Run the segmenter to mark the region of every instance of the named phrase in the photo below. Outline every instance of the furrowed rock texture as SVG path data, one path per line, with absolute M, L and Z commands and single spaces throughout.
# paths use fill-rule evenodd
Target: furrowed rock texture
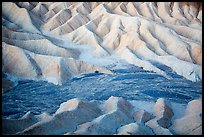
M 134 106 L 128 101 L 121 97 L 117 97 L 111 96 L 108 100 L 97 102 L 97 100 L 91 101 L 87 101 L 76 98 L 71 99 L 61 104 L 59 108 L 55 113 L 51 115 L 46 113 L 45 112 L 39 115 L 35 115 L 28 111 L 22 118 L 16 119 L 7 119 L 3 118 L 2 128 L 3 134 L 33 135 L 49 135 L 53 134 L 66 135 L 94 135 L 101 134 L 105 135 L 109 134 L 118 135 L 116 134 L 123 135 L 179 135 L 183 134 L 194 135 L 202 135 L 202 99 L 194 100 L 190 101 L 187 105 L 182 111 L 186 112 L 177 119 L 171 119 L 173 114 L 177 115 L 178 111 L 173 111 L 172 107 L 170 102 L 163 98 L 159 98 L 156 103 L 154 103 L 151 111 L 140 109 L 136 112 L 136 119 L 134 111 L 136 106 Z M 161 122 L 160 124 L 160 119 L 164 118 L 168 119 Z M 169 121 L 172 121 L 172 123 L 169 127 Z M 142 114 L 143 118 L 141 120 L 140 118 Z
M 76 74 L 99 71 L 111 73 L 105 66 L 96 64 L 91 64 L 87 62 L 80 62 L 82 52 L 79 45 L 91 47 L 91 52 L 89 52 L 91 59 L 101 58 L 115 55 L 129 63 L 144 68 L 142 69 L 153 71 L 166 77 L 171 78 L 168 72 L 174 72 L 192 81 L 202 81 L 202 4 L 194 2 L 14 2 L 2 2 L 2 44 L 3 72 L 24 79 L 40 79 L 49 81 L 56 84 L 61 84 L 67 79 Z M 50 68 L 54 68 L 52 71 Z

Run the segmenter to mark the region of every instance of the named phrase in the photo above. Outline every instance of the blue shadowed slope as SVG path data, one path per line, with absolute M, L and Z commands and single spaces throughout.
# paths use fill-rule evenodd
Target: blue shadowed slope
M 152 72 L 146 71 L 141 68 L 137 67 L 132 67 L 128 69 L 122 69 L 114 70 L 115 74 L 111 75 L 109 74 L 97 73 L 83 74 L 66 81 L 62 86 L 54 85 L 54 84 L 41 81 L 37 82 L 28 80 L 20 81 L 19 84 L 8 92 L 2 94 L 2 112 L 3 117 L 19 118 L 19 117 L 23 116 L 26 112 L 31 111 L 35 114 L 39 114 L 45 111 L 51 114 L 55 112 L 59 107 L 60 104 L 72 98 L 80 98 L 90 100 L 107 100 L 111 96 L 119 96 L 129 100 L 149 100 L 154 101 L 161 97 L 167 98 L 174 102 L 182 103 L 186 103 L 192 100 L 200 97 L 202 93 L 202 87 L 201 83 L 195 83 L 185 79 L 181 77 L 175 77 L 172 79 L 167 79 L 162 76 Z

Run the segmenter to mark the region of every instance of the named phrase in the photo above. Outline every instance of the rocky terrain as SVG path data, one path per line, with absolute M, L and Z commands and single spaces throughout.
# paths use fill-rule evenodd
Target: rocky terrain
M 166 71 L 173 71 L 178 74 L 192 81 L 198 81 L 202 80 L 202 69 L 201 71 L 202 59 L 202 5 L 198 3 L 158 2 L 103 2 L 69 2 L 65 3 L 61 2 L 18 2 L 14 3 L 6 2 L 2 6 L 2 50 L 3 64 L 2 68 L 4 73 L 14 76 L 20 79 L 24 79 L 45 80 L 57 84 L 61 84 L 67 79 L 76 74 L 98 71 L 111 73 L 107 66 L 111 63 L 117 64 L 116 60 L 124 60 L 129 63 L 138 66 L 143 67 L 143 69 L 153 71 L 166 77 L 171 78 Z M 100 62 L 100 58 L 109 60 L 105 64 Z M 159 67 L 161 64 L 171 69 L 165 70 Z
M 202 135 L 202 100 L 194 100 L 188 103 L 187 106 L 180 106 L 176 103 L 172 109 L 172 103 L 163 98 L 159 98 L 155 103 L 153 102 L 149 103 L 151 109 L 147 110 L 143 105 L 139 106 L 137 101 L 131 103 L 123 98 L 111 96 L 108 100 L 104 101 L 87 101 L 76 98 L 71 99 L 66 102 L 62 103 L 57 111 L 52 115 L 47 113 L 43 113 L 39 115 L 35 115 L 31 112 L 27 112 L 22 118 L 18 119 L 3 119 L 3 134 L 9 134 L 28 135 L 33 134 L 38 135 L 45 134 L 43 135 L 56 134 L 73 135 L 86 134 L 90 135 L 105 134 L 132 135 L 190 135 Z M 178 110 L 182 111 L 181 114 Z
M 102 134 L 167 135 L 189 135 L 202 134 L 202 37 L 202 3 L 196 2 L 2 2 L 2 96 L 3 134 Z

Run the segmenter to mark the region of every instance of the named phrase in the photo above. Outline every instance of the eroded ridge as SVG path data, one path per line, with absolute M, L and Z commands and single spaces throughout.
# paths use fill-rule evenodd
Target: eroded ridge
M 161 68 L 162 65 L 171 68 L 172 71 L 194 82 L 202 80 L 202 4 L 194 2 L 191 3 L 169 2 L 78 2 L 18 2 L 14 3 L 10 2 L 4 2 L 2 8 L 2 33 L 3 73 L 25 79 L 42 79 L 57 84 L 61 84 L 71 76 L 82 73 L 98 71 L 107 72 L 111 73 L 106 64 L 98 63 L 100 58 L 110 57 L 114 56 L 115 60 L 120 59 L 124 60 L 129 63 L 141 67 L 146 70 L 153 71 L 166 77 L 171 78 L 168 74 L 168 70 Z M 56 68 L 51 71 L 50 67 Z M 13 62 L 11 66 L 8 62 Z M 117 61 L 112 61 L 116 64 Z M 81 71 L 74 71 L 72 69 Z M 13 57 L 14 53 L 16 57 Z
M 25 114 L 22 118 L 16 119 L 3 119 L 3 134 L 33 135 L 38 135 L 42 134 L 46 135 L 53 134 L 63 134 L 67 135 L 74 134 L 82 135 L 86 134 L 90 135 L 105 134 L 134 135 L 202 135 L 202 99 L 198 99 L 190 101 L 187 105 L 178 104 L 172 103 L 166 99 L 160 97 L 156 102 L 148 102 L 151 107 L 147 107 L 145 102 L 142 102 L 143 106 L 138 105 L 137 100 L 128 101 L 121 97 L 116 97 L 112 96 L 107 99 L 109 100 L 102 101 L 94 100 L 90 101 L 82 100 L 78 98 L 74 98 L 67 101 L 61 104 L 57 111 L 52 115 L 45 112 L 39 115 L 35 115 L 30 111 Z M 189 126 L 189 120 L 191 121 Z

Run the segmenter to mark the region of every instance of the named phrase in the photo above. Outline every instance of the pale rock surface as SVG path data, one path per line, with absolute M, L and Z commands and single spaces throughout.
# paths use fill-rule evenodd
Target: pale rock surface
M 53 116 L 50 115 L 46 112 L 41 113 L 43 114 L 37 115 L 35 117 L 38 121 L 42 121 L 47 120 L 52 118 Z
M 130 115 L 129 114 L 133 108 L 133 106 L 127 101 L 123 98 L 121 97 L 117 97 L 111 96 L 108 100 L 104 102 L 104 104 L 103 108 L 105 113 L 110 113 L 114 111 L 120 110 L 123 111 L 126 115 Z
M 104 101 L 99 101 L 95 100 L 87 102 L 80 99 L 76 98 L 71 99 L 66 102 L 62 103 L 57 111 L 52 115 L 45 112 L 39 115 L 34 115 L 30 112 L 26 113 L 22 118 L 18 119 L 7 119 L 3 118 L 3 134 L 16 134 L 20 135 L 25 134 L 33 135 L 44 134 L 48 135 L 52 134 L 77 135 L 96 135 L 100 134 L 139 135 L 179 135 L 183 134 L 188 135 L 198 135 L 202 134 L 202 112 L 201 99 L 195 100 L 189 102 L 185 114 L 177 119 L 173 120 L 173 124 L 171 127 L 167 128 L 162 127 L 158 122 L 159 116 L 163 116 L 164 106 L 168 104 L 163 98 L 158 99 L 157 104 L 155 104 L 154 109 L 156 105 L 157 110 L 161 110 L 161 112 L 156 111 L 157 113 L 155 118 L 142 122 L 134 121 L 134 110 L 137 109 L 137 114 L 144 114 L 145 112 L 141 107 L 140 110 L 137 106 L 133 106 L 126 100 L 124 98 L 111 96 L 108 100 Z M 200 106 L 196 108 L 193 109 L 194 106 Z M 177 115 L 177 111 L 174 111 L 175 115 Z M 182 109 L 185 111 L 185 108 Z M 173 108 L 176 110 L 177 108 Z
M 156 102 L 152 110 L 155 116 L 156 116 L 155 118 L 150 120 L 145 123 L 145 125 L 149 126 L 153 131 L 156 135 L 171 135 L 173 134 L 169 131 L 168 127 L 171 126 L 171 120 L 174 114 L 174 113 L 171 107 L 171 103 L 167 100 L 163 98 L 159 98 Z
M 55 112 L 55 116 L 56 115 L 65 111 L 73 111 L 79 109 L 81 110 L 79 111 L 84 111 L 83 113 L 91 112 L 93 116 L 97 115 L 101 113 L 100 111 L 101 111 L 97 106 L 97 105 L 93 103 L 85 102 L 77 98 L 73 98 L 75 99 L 68 100 L 68 101 L 61 104 L 59 109 Z
M 154 118 L 154 116 L 148 112 L 144 110 L 138 110 L 140 111 L 136 111 L 133 115 L 134 115 L 134 120 L 138 123 L 144 123 Z
M 105 73 L 112 74 L 111 70 L 107 69 L 108 63 L 104 65 L 101 60 L 101 58 L 113 57 L 112 61 L 117 65 L 117 60 L 120 59 L 128 63 L 159 74 L 166 78 L 171 79 L 169 72 L 176 73 L 193 82 L 202 81 L 202 7 L 201 3 L 175 2 L 120 2 L 113 3 L 109 2 L 14 2 L 2 2 L 2 72 L 18 79 L 44 80 L 57 84 L 61 84 L 72 76 L 84 73 L 93 73 L 97 71 Z M 3 134 L 103 134 L 116 134 L 119 127 L 124 126 L 119 132 L 126 135 L 126 131 L 137 132 L 132 127 L 137 127 L 137 129 L 146 129 L 146 127 L 134 123 L 134 117 L 132 113 L 133 108 L 128 101 L 118 97 L 110 97 L 104 104 L 101 110 L 92 104 L 76 99 L 71 100 L 61 105 L 53 117 L 45 113 L 35 117 L 30 114 L 25 115 L 22 119 L 13 120 L 3 119 Z M 195 100 L 189 103 L 184 116 L 171 122 L 174 113 L 166 100 L 162 99 L 158 99 L 155 106 L 152 111 L 156 118 L 150 119 L 144 117 L 146 112 L 139 111 L 136 117 L 145 123 L 145 125 L 150 127 L 155 134 L 202 134 L 202 109 L 201 100 Z M 81 51 L 81 47 L 89 47 L 86 49 Z M 172 70 L 166 69 L 160 66 L 168 67 Z M 6 79 L 2 80 L 7 83 Z
M 79 45 L 87 45 L 94 50 L 88 53 L 93 59 L 95 59 L 118 55 L 114 58 L 119 58 L 123 59 L 127 62 L 162 75 L 167 78 L 171 78 L 167 71 L 153 63 L 154 62 L 164 65 L 172 69 L 172 71 L 194 82 L 202 80 L 202 7 L 200 3 L 193 2 L 191 3 L 169 2 L 165 3 L 161 2 L 119 2 L 115 3 L 109 2 L 51 2 L 18 2 L 14 3 L 10 2 L 4 2 L 2 6 L 2 45 L 8 46 L 11 45 L 22 49 L 14 51 L 18 55 L 27 50 L 35 54 L 45 55 L 49 57 L 53 57 L 72 58 L 76 60 L 86 60 L 86 56 L 79 56 L 83 54 L 79 49 Z M 41 67 L 41 64 L 30 65 L 30 64 L 23 54 L 22 57 L 16 59 L 16 62 L 27 61 L 21 66 L 27 70 L 35 68 L 37 66 Z M 25 77 L 25 73 L 15 67 L 2 70 L 6 73 L 13 75 L 13 70 L 21 78 Z M 50 77 L 45 79 L 56 84 L 61 84 L 71 75 L 65 75 L 61 82 L 59 79 L 54 80 Z M 66 42 L 73 42 L 72 44 L 75 49 L 71 48 L 63 47 L 59 39 L 63 39 Z M 27 75 L 25 79 L 32 79 L 37 75 L 35 71 L 31 70 L 32 74 Z M 12 60 L 12 52 L 8 50 L 8 59 L 5 55 L 3 59 L 7 61 Z M 106 65 L 94 63 L 90 64 L 106 68 Z M 49 36 L 43 32 L 48 31 Z M 68 69 L 66 66 L 64 69 Z
M 137 123 L 131 123 L 129 124 L 121 127 L 117 130 L 117 134 L 120 135 L 154 135 L 153 131 L 152 130 L 152 129 L 145 125 L 140 123 L 141 124 Z
M 153 130 L 154 134 L 159 135 L 173 135 L 168 128 L 164 128 L 158 124 L 157 119 L 153 119 L 149 121 L 144 124 L 149 127 Z
M 38 121 L 33 114 L 30 111 L 26 113 L 22 118 L 18 119 L 3 119 L 2 122 L 3 124 L 2 129 L 2 133 L 5 134 L 15 134 L 17 132 L 22 131 L 27 128 L 38 122 Z
M 77 130 L 73 133 L 76 134 L 114 134 L 119 127 L 126 124 L 133 122 L 133 118 L 131 117 L 131 113 L 133 106 L 128 102 L 122 98 L 120 97 L 115 97 L 111 96 L 108 100 L 104 102 L 103 112 L 106 113 L 96 118 L 90 122 L 85 123 L 79 126 Z
M 202 114 L 200 113 L 194 113 L 190 115 L 187 115 L 179 119 L 176 119 L 173 123 L 171 127 L 169 128 L 172 133 L 180 135 L 201 135 L 202 133 Z
M 165 99 L 163 98 L 159 98 L 156 103 L 154 107 L 153 106 L 153 111 L 156 117 L 157 118 L 155 118 L 159 125 L 165 128 L 168 128 L 171 124 L 171 120 L 174 114 L 174 113 L 171 107 L 171 103 Z
M 176 134 L 181 135 L 201 135 L 202 133 L 202 99 L 197 99 L 199 100 L 192 100 L 192 101 L 188 103 L 184 116 L 180 118 L 175 120 L 172 125 L 169 129 Z
M 197 99 L 199 100 L 193 100 L 188 103 L 185 113 L 185 115 L 189 115 L 193 113 L 202 113 L 202 99 Z
M 2 16 L 5 16 L 9 21 L 14 23 L 19 26 L 26 31 L 28 31 L 32 33 L 40 33 L 40 31 L 33 25 L 29 14 L 26 9 L 17 7 L 17 5 L 13 3 L 9 2 L 3 2 L 2 5 Z
M 76 98 L 71 100 L 70 100 L 67 102 L 63 103 L 53 116 L 52 118 L 46 119 L 35 124 L 26 129 L 21 132 L 17 133 L 18 134 L 64 134 L 67 132 L 73 132 L 75 129 L 76 131 L 76 126 L 81 124 L 87 121 L 89 121 L 96 117 L 100 115 L 101 112 L 99 108 L 94 104 L 87 102 L 85 102 Z
M 112 74 L 113 73 L 109 70 L 105 68 L 87 63 L 83 61 L 72 59 L 74 58 L 66 58 L 54 56 L 36 54 L 27 50 L 22 50 L 24 49 L 11 45 L 7 44 L 3 42 L 2 48 L 3 54 L 3 65 L 2 70 L 6 72 L 11 75 L 24 79 L 41 80 L 46 80 L 53 83 L 57 84 L 61 84 L 67 79 L 71 78 L 73 75 L 85 73 L 93 73 L 96 71 Z M 9 54 L 11 53 L 17 53 L 15 54 Z

